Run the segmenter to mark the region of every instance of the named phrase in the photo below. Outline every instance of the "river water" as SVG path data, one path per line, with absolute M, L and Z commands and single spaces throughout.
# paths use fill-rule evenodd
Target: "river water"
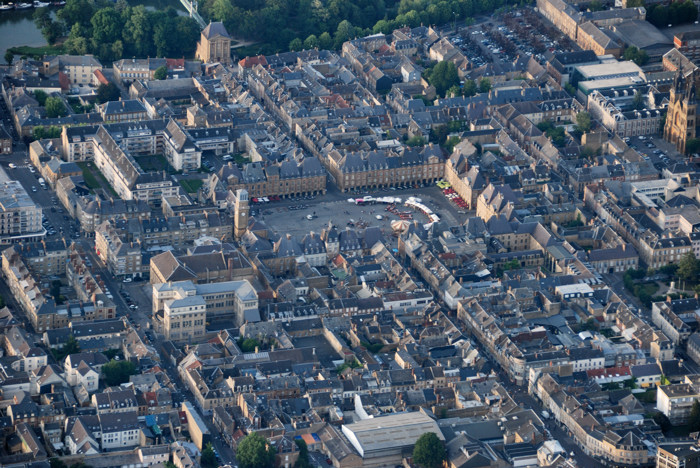
M 4 55 L 8 48 L 26 45 L 34 47 L 46 45 L 46 42 L 41 33 L 32 20 L 33 8 L 29 9 L 19 10 L 0 11 L 0 63 L 4 64 Z M 181 3 L 177 0 L 133 0 L 128 2 L 131 6 L 144 5 L 150 10 L 164 9 L 170 6 L 174 7 L 180 15 L 186 15 L 187 13 Z M 54 12 L 57 11 L 58 7 L 50 7 Z

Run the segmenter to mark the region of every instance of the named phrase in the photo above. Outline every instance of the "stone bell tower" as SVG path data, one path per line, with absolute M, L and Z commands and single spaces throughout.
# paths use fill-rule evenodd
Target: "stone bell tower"
M 240 239 L 246 231 L 248 223 L 249 211 L 250 211 L 248 193 L 246 189 L 238 189 L 236 192 L 234 210 L 234 235 L 235 239 Z

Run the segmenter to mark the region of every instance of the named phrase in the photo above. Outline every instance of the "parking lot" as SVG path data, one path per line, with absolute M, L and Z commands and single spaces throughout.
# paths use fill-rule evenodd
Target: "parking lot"
M 452 38 L 452 42 L 466 55 L 476 68 L 491 64 L 495 74 L 511 71 L 512 65 L 519 57 L 528 56 L 533 56 L 543 64 L 554 52 L 576 51 L 580 49 L 576 44 L 538 14 L 529 9 L 521 9 L 516 12 L 508 12 L 483 23 L 474 25 L 461 30 L 461 35 Z
M 642 140 L 638 137 L 630 137 L 624 139 L 628 146 L 640 153 L 645 160 L 649 161 L 659 170 L 663 170 L 663 168 L 671 166 L 676 163 L 684 161 L 684 157 L 668 142 L 664 140 L 660 134 L 653 134 L 655 135 L 645 136 Z

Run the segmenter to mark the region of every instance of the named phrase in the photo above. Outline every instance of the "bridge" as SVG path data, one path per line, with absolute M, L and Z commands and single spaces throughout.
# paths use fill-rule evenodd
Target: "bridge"
M 206 27 L 206 23 L 197 11 L 197 0 L 191 2 L 188 0 L 180 0 L 181 3 L 186 9 L 189 13 L 190 17 L 194 18 L 202 30 Z

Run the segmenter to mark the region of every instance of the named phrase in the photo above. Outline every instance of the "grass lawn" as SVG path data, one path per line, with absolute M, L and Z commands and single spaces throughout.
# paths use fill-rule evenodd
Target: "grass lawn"
M 646 292 L 648 295 L 652 296 L 659 290 L 659 286 L 657 283 L 653 282 L 654 283 L 646 283 L 640 284 L 641 290 L 642 291 Z
M 45 45 L 47 46 L 37 47 L 24 46 L 14 47 L 7 50 L 18 57 L 25 56 L 32 57 L 40 59 L 45 55 L 59 55 L 64 53 L 62 45 L 53 46 Z
M 120 198 L 116 192 L 108 182 L 102 173 L 93 166 L 87 166 L 92 163 L 85 162 L 77 162 L 76 164 L 80 167 L 83 173 L 83 177 L 88 188 L 95 190 L 104 188 L 115 198 Z
M 83 177 L 88 188 L 93 189 L 97 189 L 101 188 L 101 185 L 88 166 L 86 162 L 77 162 L 76 164 L 80 167 L 83 173 Z
M 203 185 L 203 181 L 199 179 L 193 179 L 191 180 L 180 180 L 179 183 L 187 193 L 197 193 L 198 189 Z
M 653 387 L 642 393 L 635 394 L 638 400 L 643 403 L 656 403 L 657 391 L 656 387 Z
M 246 157 L 239 153 L 237 153 L 233 155 L 234 161 L 236 164 L 243 165 L 248 163 L 251 161 L 249 157 Z
M 173 172 L 172 168 L 169 165 L 165 156 L 161 155 L 151 155 L 147 156 L 143 156 L 135 157 L 135 159 L 139 165 L 145 172 L 149 172 L 166 170 L 169 172 Z

